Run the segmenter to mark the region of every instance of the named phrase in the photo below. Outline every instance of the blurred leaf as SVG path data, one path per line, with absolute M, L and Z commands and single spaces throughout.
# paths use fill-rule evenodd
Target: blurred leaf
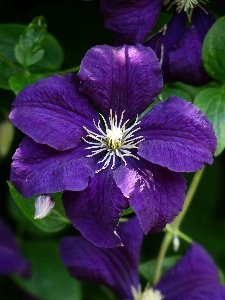
M 154 279 L 155 271 L 157 263 L 157 259 L 154 259 L 141 264 L 140 263 L 139 270 L 139 271 L 144 278 L 149 282 L 152 284 Z M 172 256 L 164 258 L 162 266 L 161 273 L 162 275 L 167 271 L 180 259 L 180 255 L 175 255 L 173 256 Z
M 210 76 L 219 81 L 225 83 L 225 54 L 224 56 L 225 50 L 225 16 L 220 18 L 219 18 L 210 29 L 206 35 L 206 36 L 203 43 L 202 53 L 203 63 L 206 70 Z
M 10 77 L 9 81 L 9 85 L 12 90 L 15 94 L 17 94 L 24 88 L 28 85 L 31 84 L 38 82 L 36 81 L 46 76 L 42 75 L 44 74 L 31 74 L 29 75 L 25 75 L 27 76 L 21 75 L 15 75 L 11 77 Z
M 76 281 L 74 278 L 70 277 L 66 267 L 63 264 L 60 258 L 59 251 L 59 246 L 57 242 L 53 241 L 45 241 L 31 241 L 22 243 L 22 248 L 24 256 L 31 262 L 32 268 L 32 275 L 30 279 L 26 279 L 19 277 L 15 275 L 13 277 L 14 281 L 23 289 L 29 293 L 43 300 L 60 300 L 64 299 L 69 300 L 81 300 L 82 294 L 80 282 Z
M 157 96 L 154 102 L 141 114 L 140 118 L 141 118 L 148 112 L 157 104 L 163 101 L 165 101 L 171 96 L 177 96 L 186 100 L 187 101 L 191 102 L 191 100 L 190 96 L 186 92 L 181 89 L 172 87 L 169 87 L 165 86 L 161 93 Z
M 225 275 L 222 269 L 219 268 L 218 271 L 219 269 L 219 274 L 220 280 L 223 285 L 225 285 Z
M 1 24 L 0 27 L 0 88 L 6 89 L 10 89 L 9 82 L 8 84 L 9 78 L 15 75 L 26 75 L 26 73 L 21 67 L 15 58 L 14 49 L 20 38 L 27 26 L 15 24 Z M 44 55 L 42 59 L 36 64 L 31 66 L 29 69 L 31 73 L 46 73 L 59 70 L 62 64 L 63 60 L 63 52 L 61 46 L 55 38 L 48 33 L 46 37 L 43 44 Z M 46 75 L 52 75 L 48 74 Z M 45 75 L 42 76 L 45 77 Z
M 161 93 L 162 99 L 163 101 L 167 100 L 170 96 L 175 96 L 185 99 L 187 101 L 191 102 L 191 99 L 187 92 L 184 91 L 180 89 L 172 87 L 165 87 Z
M 47 32 L 46 29 L 47 25 L 43 17 L 37 17 L 32 20 L 32 21 L 26 28 L 24 32 L 20 37 L 18 42 L 15 47 L 15 56 L 18 62 L 26 69 L 27 69 L 27 67 L 40 61 L 44 54 L 44 50 L 42 48 L 43 43 L 46 37 Z
M 215 88 L 208 88 L 199 93 L 196 97 L 194 101 L 194 104 L 200 108 L 203 113 L 205 113 L 208 119 L 213 123 L 213 127 L 217 138 L 217 149 L 215 155 L 217 156 L 222 152 L 225 147 L 225 91 L 222 87 L 221 89 Z
M 0 123 L 0 157 L 3 158 L 7 155 L 11 145 L 13 139 L 14 133 L 14 128 L 11 122 L 7 119 Z
M 1 24 L 0 27 L 0 88 L 9 89 L 8 80 L 11 76 L 21 73 L 23 73 L 23 71 L 20 67 L 14 55 L 14 48 L 18 40 L 20 35 L 26 26 L 21 25 Z
M 19 192 L 17 192 L 17 191 L 9 181 L 8 183 L 11 195 L 14 200 L 22 211 L 31 222 L 41 229 L 48 232 L 55 232 L 60 230 L 65 227 L 66 224 L 70 223 L 66 217 L 57 210 L 56 205 L 49 215 L 44 218 L 39 220 L 35 220 L 34 218 L 35 208 L 35 201 L 37 197 L 34 197 L 27 199 L 21 196 Z
M 122 216 L 123 216 L 134 213 L 134 211 L 130 206 L 129 208 L 124 210 L 122 214 Z
M 46 38 L 43 45 L 44 53 L 44 55 L 42 59 L 36 64 L 31 66 L 29 69 L 31 73 L 35 72 L 36 73 L 42 73 L 50 71 L 55 71 L 60 70 L 64 57 L 64 53 L 61 46 L 57 40 L 51 35 L 47 34 Z M 48 74 L 46 75 L 50 75 L 52 74 Z

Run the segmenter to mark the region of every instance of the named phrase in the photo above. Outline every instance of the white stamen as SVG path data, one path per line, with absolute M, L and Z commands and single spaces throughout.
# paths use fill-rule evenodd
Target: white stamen
M 102 159 L 97 162 L 105 164 L 95 173 L 107 168 L 112 161 L 111 169 L 115 166 L 116 158 L 117 156 L 123 161 L 126 166 L 127 163 L 125 157 L 129 156 L 134 158 L 139 159 L 137 156 L 131 153 L 131 149 L 138 149 L 137 145 L 144 140 L 143 136 L 134 137 L 134 133 L 140 129 L 140 127 L 136 127 L 140 122 L 137 117 L 133 125 L 127 128 L 126 127 L 130 120 L 123 121 L 125 111 L 121 112 L 121 117 L 118 124 L 118 117 L 116 113 L 113 118 L 112 110 L 110 110 L 109 121 L 109 127 L 104 117 L 104 116 L 100 114 L 101 117 L 105 126 L 105 133 L 101 126 L 100 121 L 98 121 L 97 126 L 94 120 L 93 121 L 95 127 L 98 131 L 98 133 L 93 132 L 85 127 L 82 127 L 88 132 L 87 137 L 82 139 L 91 146 L 87 147 L 86 150 L 92 150 L 91 154 L 87 155 L 87 157 L 91 157 L 105 151 L 106 153 Z M 92 141 L 86 140 L 91 137 Z
M 208 0 L 174 0 L 170 3 L 171 0 L 164 0 L 164 5 L 166 5 L 169 3 L 168 9 L 170 9 L 172 5 L 177 5 L 177 7 L 176 9 L 179 14 L 183 9 L 186 12 L 189 19 L 190 21 L 191 19 L 192 13 L 194 8 L 197 6 L 199 7 L 207 13 L 207 11 L 202 7 L 200 3 L 205 4 L 210 1 Z
M 131 287 L 132 295 L 134 296 L 134 300 L 162 300 L 164 297 L 159 290 L 154 289 L 149 286 L 149 284 L 148 284 L 145 289 L 143 293 L 141 292 L 141 288 L 139 284 L 138 289 L 137 291 L 133 286 Z

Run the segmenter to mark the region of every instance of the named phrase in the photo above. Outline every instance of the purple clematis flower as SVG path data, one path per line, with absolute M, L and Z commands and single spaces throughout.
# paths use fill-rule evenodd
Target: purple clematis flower
M 67 267 L 71 275 L 79 280 L 84 280 L 99 284 L 103 284 L 119 295 L 122 299 L 131 300 L 142 300 L 146 299 L 169 300 L 225 300 L 225 287 L 220 284 L 219 274 L 216 266 L 209 254 L 203 248 L 197 244 L 193 243 L 182 258 L 164 275 L 157 285 L 150 289 L 147 288 L 142 294 L 138 287 L 138 271 L 139 255 L 142 239 L 140 228 L 135 218 L 124 224 L 118 225 L 118 231 L 123 238 L 124 246 L 110 249 L 100 248 L 96 247 L 82 237 L 67 237 L 62 240 L 60 250 L 62 260 Z
M 29 277 L 30 273 L 30 264 L 25 258 L 24 259 L 20 253 L 19 248 L 13 235 L 10 229 L 6 226 L 4 222 L 0 219 L 0 275 L 8 275 L 14 272 L 16 272 L 21 276 L 25 277 Z
M 79 280 L 84 280 L 99 284 L 103 284 L 114 291 L 124 299 L 132 299 L 131 286 L 138 288 L 139 280 L 138 270 L 139 264 L 139 255 L 143 237 L 143 233 L 138 223 L 138 220 L 134 217 L 125 223 L 121 223 L 118 227 L 118 231 L 125 246 L 113 248 L 100 248 L 93 245 L 81 236 L 77 237 L 69 237 L 63 238 L 60 248 L 61 257 L 64 263 L 68 268 L 70 275 L 75 277 Z
M 103 14 L 105 19 L 105 27 L 115 32 L 115 37 L 116 45 L 131 44 L 143 43 L 145 39 L 156 23 L 161 10 L 163 4 L 163 0 L 101 0 L 100 5 L 100 10 Z
M 140 119 L 136 117 L 149 106 L 162 88 L 162 77 L 159 62 L 153 50 L 140 45 L 135 46 L 124 46 L 116 48 L 108 46 L 97 46 L 89 50 L 83 60 L 78 76 L 70 74 L 63 77 L 57 75 L 39 81 L 35 84 L 27 87 L 18 94 L 13 104 L 10 120 L 27 135 L 13 157 L 11 180 L 16 189 L 25 197 L 29 197 L 40 194 L 47 194 L 64 191 L 62 198 L 67 216 L 84 237 L 97 246 L 114 247 L 121 245 L 121 241 L 115 230 L 123 210 L 131 206 L 135 212 L 145 234 L 160 232 L 182 209 L 186 184 L 181 172 L 191 172 L 202 168 L 205 163 L 211 164 L 216 146 L 216 140 L 212 125 L 198 108 L 182 99 L 174 96 L 157 105 Z M 101 111 L 100 115 L 95 109 L 96 105 Z
M 164 81 L 180 81 L 192 85 L 203 85 L 212 80 L 205 71 L 202 62 L 202 45 L 206 34 L 215 21 L 215 19 L 210 12 L 207 13 L 199 8 L 195 8 L 193 12 L 191 23 L 189 28 L 186 29 L 187 18 L 185 12 L 176 13 L 172 20 L 165 29 L 155 35 L 145 43 L 145 46 L 151 47 L 156 53 L 162 64 L 163 75 Z

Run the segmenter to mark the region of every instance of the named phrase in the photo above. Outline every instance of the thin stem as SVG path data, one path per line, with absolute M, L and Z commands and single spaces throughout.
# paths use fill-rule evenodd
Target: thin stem
M 43 74 L 47 77 L 55 74 L 64 75 L 68 73 L 72 73 L 75 72 L 75 73 L 79 71 L 80 67 L 80 65 L 67 69 L 58 71 L 48 72 Z
M 191 242 L 191 239 L 184 234 L 179 230 L 179 227 L 189 207 L 197 188 L 202 176 L 204 170 L 204 166 L 202 169 L 196 172 L 189 188 L 186 196 L 183 209 L 180 214 L 176 217 L 170 225 L 168 231 L 165 236 L 160 249 L 157 261 L 154 280 L 154 285 L 159 281 L 161 273 L 162 264 L 168 248 L 173 238 L 174 234 L 176 234 L 183 238 L 189 242 Z
M 163 242 L 162 242 L 158 257 L 157 262 L 155 273 L 153 284 L 155 285 L 159 280 L 161 275 L 161 269 L 163 261 L 164 258 L 168 248 L 172 240 L 173 236 L 174 235 L 169 232 L 165 235 Z
M 68 69 L 56 72 L 58 74 L 63 75 L 67 73 L 69 73 L 78 72 L 80 68 L 80 65 L 73 67 Z
M 183 233 L 182 231 L 178 230 L 177 232 L 177 236 L 178 236 L 184 240 L 189 243 L 192 243 L 193 241 L 190 237 Z
M 186 197 L 183 208 L 180 214 L 175 218 L 171 224 L 171 227 L 173 227 L 173 229 L 177 229 L 178 230 L 183 219 L 189 207 L 195 193 L 197 189 L 199 183 L 203 174 L 204 168 L 204 166 L 202 169 L 196 172 L 190 186 L 186 195 Z
M 178 229 L 174 230 L 171 226 L 170 224 L 167 224 L 165 229 L 163 231 L 167 232 L 165 233 L 170 232 L 173 236 L 177 236 L 184 240 L 188 243 L 192 243 L 194 241 L 191 238 L 184 233 Z

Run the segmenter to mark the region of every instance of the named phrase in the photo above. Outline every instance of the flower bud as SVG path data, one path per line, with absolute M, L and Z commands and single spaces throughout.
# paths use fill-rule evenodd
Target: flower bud
M 173 250 L 176 252 L 179 250 L 180 242 L 179 238 L 176 234 L 173 239 Z
M 50 195 L 40 195 L 40 196 L 36 198 L 35 205 L 35 214 L 34 219 L 42 219 L 48 215 L 51 212 L 55 205 L 55 201 L 54 200 Z

